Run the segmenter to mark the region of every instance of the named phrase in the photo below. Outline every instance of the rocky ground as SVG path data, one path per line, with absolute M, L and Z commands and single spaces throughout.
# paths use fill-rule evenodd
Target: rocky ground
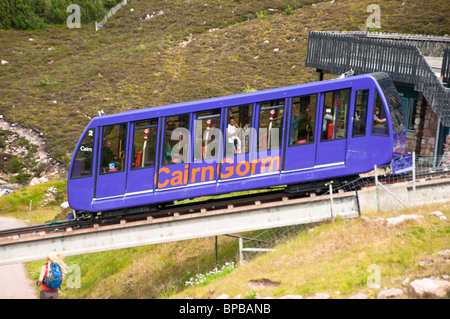
M 25 184 L 30 185 L 34 185 L 47 182 L 52 179 L 60 178 L 66 174 L 64 165 L 54 160 L 46 150 L 46 140 L 43 133 L 33 129 L 21 126 L 22 125 L 9 122 L 0 115 L 0 131 L 6 131 L 12 133 L 3 144 L 0 144 L 0 155 L 3 154 L 1 160 L 5 161 L 7 156 L 14 156 L 23 159 L 27 165 L 23 165 L 20 172 L 31 176 L 30 180 Z M 0 165 L 0 196 L 11 193 L 27 185 L 20 185 L 17 183 L 10 183 L 11 177 L 19 173 L 14 173 L 2 171 Z M 33 145 L 32 150 L 17 139 L 24 138 L 29 142 L 29 145 Z

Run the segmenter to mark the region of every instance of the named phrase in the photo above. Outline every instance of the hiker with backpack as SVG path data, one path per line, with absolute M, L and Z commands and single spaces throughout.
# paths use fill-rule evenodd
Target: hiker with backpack
M 66 266 L 61 255 L 56 254 L 54 251 L 48 251 L 46 257 L 48 262 L 41 267 L 40 276 L 36 283 L 38 286 L 42 284 L 42 289 L 40 293 L 40 299 L 58 299 L 58 290 L 64 280 L 64 274 L 66 271 Z

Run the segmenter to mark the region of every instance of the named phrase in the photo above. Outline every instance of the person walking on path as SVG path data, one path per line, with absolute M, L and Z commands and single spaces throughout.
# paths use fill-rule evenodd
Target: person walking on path
M 58 299 L 59 294 L 58 291 L 59 287 L 55 288 L 48 287 L 45 283 L 45 279 L 47 278 L 49 268 L 53 263 L 57 263 L 61 270 L 61 284 L 64 280 L 64 275 L 66 272 L 66 266 L 63 260 L 63 255 L 57 254 L 53 251 L 48 251 L 46 257 L 48 262 L 41 267 L 40 276 L 36 284 L 38 285 L 42 285 L 42 289 L 40 293 L 40 299 Z

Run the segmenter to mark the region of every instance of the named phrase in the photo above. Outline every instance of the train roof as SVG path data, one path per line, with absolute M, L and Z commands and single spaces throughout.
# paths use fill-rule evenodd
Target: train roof
M 146 119 L 187 113 L 216 108 L 242 105 L 259 101 L 283 98 L 289 91 L 301 88 L 305 90 L 306 95 L 309 88 L 312 92 L 316 92 L 318 86 L 326 86 L 330 84 L 351 82 L 365 78 L 375 79 L 379 80 L 386 77 L 390 77 L 385 73 L 379 72 L 377 73 L 363 74 L 340 79 L 333 79 L 289 86 L 252 92 L 205 99 L 166 105 L 150 107 L 122 112 L 114 114 L 95 117 L 87 127 L 92 127 L 101 126 L 132 121 L 137 121 Z M 324 88 L 327 90 L 334 88 Z

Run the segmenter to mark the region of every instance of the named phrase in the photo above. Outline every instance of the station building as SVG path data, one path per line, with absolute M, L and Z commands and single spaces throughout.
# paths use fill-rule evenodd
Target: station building
M 359 74 L 382 71 L 388 73 L 393 80 L 401 98 L 405 117 L 405 126 L 407 130 L 407 151 L 423 157 L 433 158 L 433 165 L 438 165 L 450 162 L 450 37 L 414 35 L 370 32 L 346 32 L 312 31 L 309 35 L 306 62 L 307 67 L 316 68 L 321 81 L 325 74 L 343 74 L 347 72 Z

